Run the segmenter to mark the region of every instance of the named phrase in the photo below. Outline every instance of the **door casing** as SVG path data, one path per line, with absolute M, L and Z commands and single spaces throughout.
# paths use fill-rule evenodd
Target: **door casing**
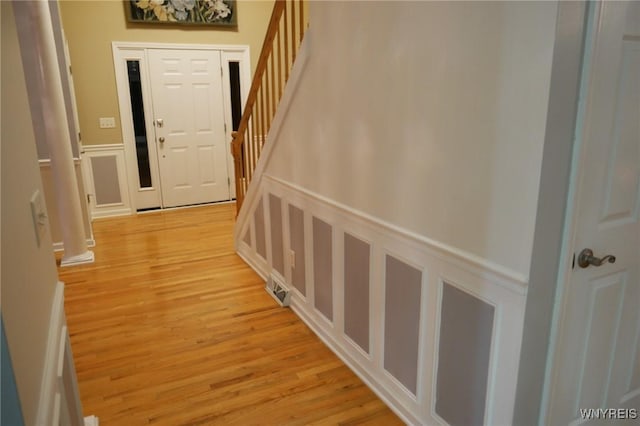
M 520 356 L 513 425 L 542 425 L 544 417 L 545 383 L 550 375 L 551 359 L 554 348 L 551 342 L 555 335 L 553 319 L 557 295 L 562 293 L 562 283 L 571 260 L 571 252 L 568 220 L 572 213 L 573 188 L 577 171 L 574 161 L 577 155 L 574 137 L 578 112 L 579 89 L 583 67 L 585 37 L 587 29 L 587 4 L 582 2 L 558 2 L 554 50 L 551 73 L 551 80 L 535 228 L 526 304 L 522 344 Z
M 112 50 L 114 61 L 120 116 L 121 129 L 126 161 L 127 177 L 127 185 L 132 206 L 132 211 L 148 208 L 163 207 L 160 188 L 159 171 L 156 146 L 154 142 L 149 140 L 154 133 L 152 105 L 148 58 L 147 52 L 152 49 L 201 50 L 211 50 L 220 51 L 223 80 L 223 95 L 225 120 L 227 124 L 225 137 L 230 143 L 231 139 L 231 98 L 229 86 L 229 62 L 240 62 L 240 86 L 242 108 L 244 108 L 251 83 L 250 49 L 248 45 L 179 44 L 167 43 L 123 42 L 112 42 Z M 131 110 L 128 76 L 126 66 L 126 60 L 138 60 L 140 64 L 142 87 L 150 165 L 153 182 L 152 188 L 140 188 L 135 140 Z M 235 180 L 232 175 L 233 165 L 231 154 L 229 148 L 227 160 L 231 184 L 231 197 L 235 199 Z

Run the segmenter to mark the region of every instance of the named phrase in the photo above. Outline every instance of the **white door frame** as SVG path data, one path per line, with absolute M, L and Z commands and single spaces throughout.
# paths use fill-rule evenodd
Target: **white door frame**
M 594 49 L 594 26 L 598 24 L 594 20 L 595 8 L 601 6 L 597 3 L 589 2 L 587 6 L 587 21 L 585 27 L 585 36 L 582 69 L 578 100 L 578 108 L 575 123 L 575 138 L 573 144 L 564 226 L 562 236 L 561 260 L 558 273 L 549 346 L 547 354 L 547 367 L 545 376 L 540 417 L 541 422 L 546 421 L 551 403 L 550 399 L 553 383 L 553 373 L 557 360 L 557 355 L 559 332 L 565 306 L 565 301 L 566 290 L 575 260 L 569 261 L 574 256 L 574 243 L 577 231 L 578 199 L 578 189 L 587 165 L 584 153 L 584 139 L 583 135 L 586 103 L 589 86 L 592 63 L 590 59 Z
M 151 49 L 202 50 L 213 50 L 221 52 L 223 81 L 223 92 L 225 119 L 227 123 L 225 135 L 226 140 L 231 141 L 231 112 L 229 84 L 228 62 L 233 61 L 240 61 L 241 102 L 244 109 L 251 83 L 250 49 L 248 45 L 181 44 L 167 43 L 127 42 L 120 42 L 114 41 L 112 46 L 120 115 L 120 120 L 127 170 L 127 181 L 133 213 L 138 210 L 139 196 L 145 197 L 145 202 L 153 202 L 156 197 L 159 206 L 163 207 L 159 186 L 159 172 L 155 144 L 149 143 L 149 157 L 152 176 L 156 176 L 154 184 L 157 188 L 146 191 L 140 188 L 135 140 L 131 110 L 128 77 L 126 71 L 126 60 L 140 60 L 144 108 L 148 140 L 153 134 L 153 121 L 147 52 Z M 235 180 L 233 176 L 233 160 L 229 148 L 227 158 L 228 168 L 232 184 L 230 196 L 235 197 Z
M 587 4 L 580 2 L 559 2 L 557 8 L 555 37 L 545 135 L 534 237 L 524 322 L 513 423 L 544 425 L 547 401 L 547 389 L 555 347 L 553 343 L 556 331 L 555 318 L 564 286 L 563 281 L 571 264 L 570 225 L 574 209 L 573 202 L 577 169 L 576 159 L 579 154 L 579 146 L 574 143 L 578 112 L 579 91 L 583 67 Z

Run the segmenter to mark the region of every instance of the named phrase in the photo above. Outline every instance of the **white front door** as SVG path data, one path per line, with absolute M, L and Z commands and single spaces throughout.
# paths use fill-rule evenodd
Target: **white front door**
M 225 129 L 220 52 L 209 50 L 191 50 L 149 49 L 148 54 L 157 151 L 164 208 L 225 200 L 230 200 L 230 186 L 227 160 L 228 148 L 225 142 Z
M 578 121 L 577 142 L 581 147 L 577 160 L 579 168 L 571 245 L 575 254 L 575 265 L 564 284 L 549 393 L 547 417 L 543 423 L 553 425 L 588 424 L 605 418 L 612 421 L 626 419 L 631 424 L 638 424 L 640 413 L 640 278 L 639 274 L 640 252 L 640 2 L 603 2 L 591 5 L 591 24 L 587 40 L 580 117 Z M 605 255 L 614 255 L 616 260 L 605 258 L 601 265 L 579 266 L 579 255 L 586 247 L 593 250 L 596 265 Z

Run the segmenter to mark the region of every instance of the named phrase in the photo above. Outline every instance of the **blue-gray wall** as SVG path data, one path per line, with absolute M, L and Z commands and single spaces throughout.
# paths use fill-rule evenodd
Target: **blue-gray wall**
M 13 426 L 17 426 L 24 425 L 14 374 L 4 330 L 4 323 L 2 320 L 1 331 L 0 354 L 1 388 L 0 396 L 1 400 L 0 405 L 1 410 L 0 417 L 0 425 Z

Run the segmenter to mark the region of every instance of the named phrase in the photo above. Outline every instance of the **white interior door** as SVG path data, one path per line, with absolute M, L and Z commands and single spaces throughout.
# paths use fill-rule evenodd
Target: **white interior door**
M 229 178 L 226 158 L 228 149 L 225 143 L 225 127 L 220 52 L 208 50 L 149 49 L 148 54 L 155 127 L 155 134 L 162 192 L 163 207 L 171 207 L 225 200 L 230 199 Z
M 578 140 L 581 145 L 572 245 L 576 258 L 564 287 L 548 404 L 546 424 L 557 425 L 578 424 L 623 418 L 632 419 L 640 414 L 640 354 L 639 345 L 640 323 L 640 224 L 639 220 L 640 196 L 640 2 L 603 2 L 593 5 L 591 35 L 586 44 L 587 56 L 583 112 L 579 120 Z M 596 258 L 614 254 L 615 264 L 605 259 L 601 266 L 580 267 L 579 255 L 584 248 L 592 249 Z M 613 408 L 621 408 L 621 411 L 582 411 Z

